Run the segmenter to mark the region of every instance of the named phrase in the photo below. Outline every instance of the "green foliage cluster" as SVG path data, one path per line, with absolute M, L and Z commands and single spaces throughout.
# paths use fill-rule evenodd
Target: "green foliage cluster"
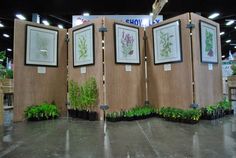
M 218 112 L 216 111 L 224 110 L 222 111 L 230 110 L 231 108 L 231 102 L 229 102 L 229 101 L 225 99 L 225 100 L 222 101 L 218 103 L 211 105 L 209 105 L 202 109 L 203 113 L 204 113 L 205 110 L 207 114 L 208 115 L 213 115 L 213 114 Z
M 1 60 L 0 65 L 0 79 L 13 79 L 13 70 L 7 69 L 3 66 L 1 62 L 5 59 L 6 59 L 6 51 L 1 51 L 0 54 L 0 62 Z
M 79 39 L 78 45 L 80 53 L 79 59 L 82 59 L 80 58 L 84 59 L 88 56 L 88 52 L 87 54 L 88 50 L 87 46 L 86 37 L 84 36 L 80 36 Z
M 211 31 L 206 30 L 205 34 L 206 32 L 206 44 L 205 51 L 208 52 L 212 50 L 213 48 L 213 33 L 209 32 Z
M 73 109 L 77 109 L 92 110 L 96 104 L 98 96 L 98 92 L 97 87 L 96 80 L 93 76 L 82 85 L 80 87 L 76 82 L 72 81 L 69 82 L 69 95 L 70 105 L 71 105 Z
M 201 115 L 201 110 L 195 109 L 190 109 L 186 110 L 180 109 L 169 107 L 163 107 L 158 110 L 159 117 L 160 116 L 166 118 L 174 119 L 185 120 L 189 120 L 198 121 L 200 119 Z
M 55 104 L 41 103 L 43 104 L 32 106 L 27 107 L 25 111 L 25 117 L 29 120 L 38 120 L 53 119 L 59 117 L 59 111 Z
M 232 75 L 236 75 L 236 64 L 232 64 L 231 68 L 232 72 Z
M 171 35 L 168 33 L 163 33 L 161 30 L 160 35 L 161 42 L 160 40 L 162 47 L 160 55 L 164 57 L 169 57 L 171 53 L 172 49 L 171 51 L 171 47 L 173 44 L 171 42 L 171 37 L 172 39 L 173 35 Z

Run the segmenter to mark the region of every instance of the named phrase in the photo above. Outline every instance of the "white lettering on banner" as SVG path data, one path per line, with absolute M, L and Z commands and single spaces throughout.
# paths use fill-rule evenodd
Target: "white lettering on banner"
M 153 24 L 159 23 L 159 22 L 163 21 L 163 16 L 159 15 L 152 23 L 152 17 L 148 15 L 105 15 L 101 17 L 103 17 L 105 16 L 109 18 L 124 22 L 135 25 L 145 27 L 149 26 Z M 84 23 L 97 18 L 102 16 L 100 15 L 84 16 L 76 15 L 72 17 L 72 19 L 73 27 Z

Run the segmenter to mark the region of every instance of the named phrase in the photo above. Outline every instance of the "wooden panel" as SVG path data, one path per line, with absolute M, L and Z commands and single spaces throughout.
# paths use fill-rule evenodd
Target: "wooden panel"
M 67 90 L 66 80 L 67 68 L 66 70 L 67 60 L 67 45 L 65 41 L 66 34 L 67 30 L 63 29 L 59 29 L 55 27 L 52 27 L 19 20 L 15 20 L 14 31 L 14 121 L 21 121 L 25 118 L 23 114 L 26 107 L 32 105 L 39 104 L 44 102 L 48 102 L 50 103 L 54 101 L 58 106 L 60 110 L 62 115 L 66 115 L 66 108 L 65 104 L 66 100 L 66 88 Z M 46 74 L 41 74 L 37 73 L 37 66 L 28 66 L 24 65 L 25 51 L 25 36 L 26 24 L 30 24 L 34 26 L 40 26 L 40 27 L 57 29 L 59 31 L 58 62 L 58 67 L 46 67 Z
M 158 107 L 163 106 L 168 106 L 180 108 L 188 108 L 192 102 L 193 98 L 192 79 L 192 70 L 191 53 L 191 49 L 190 30 L 185 27 L 188 23 L 189 15 L 188 13 L 164 21 L 157 25 L 151 26 L 146 29 L 148 41 L 147 53 L 148 61 L 148 86 L 149 100 L 151 104 Z M 153 47 L 153 43 L 152 28 L 160 25 L 165 24 L 172 22 L 180 19 L 181 23 L 182 50 L 183 62 L 177 63 L 172 63 L 171 65 L 172 71 L 164 71 L 164 65 L 154 65 Z
M 143 38 L 144 32 L 143 28 L 139 28 L 140 40 L 140 53 L 141 65 L 131 65 L 132 72 L 125 72 L 125 64 L 115 64 L 115 51 L 114 38 L 115 40 L 114 33 L 114 20 L 105 19 L 105 25 L 109 31 L 105 33 L 105 66 L 106 86 L 107 102 L 110 107 L 110 111 L 118 111 L 122 109 L 128 109 L 135 106 L 144 104 L 145 96 L 145 80 L 144 75 L 145 77 L 144 70 L 144 49 Z M 126 22 L 125 25 L 129 25 Z M 122 24 L 124 23 L 116 22 Z
M 195 28 L 193 30 L 193 47 L 194 67 L 194 77 L 195 83 L 196 101 L 200 106 L 204 106 L 215 103 L 221 100 L 222 100 L 223 96 L 222 77 L 221 66 L 221 49 L 220 34 L 219 24 L 193 13 L 191 13 L 191 15 L 192 23 L 195 24 Z M 218 53 L 219 51 L 218 57 L 219 63 L 217 64 L 213 64 L 213 70 L 209 71 L 208 68 L 208 64 L 204 63 L 201 63 L 200 52 L 200 37 L 199 20 L 202 20 L 207 22 L 217 27 L 218 39 Z
M 73 80 L 77 82 L 78 84 L 82 84 L 91 77 L 95 77 L 97 82 L 99 97 L 98 96 L 97 110 L 99 113 L 99 107 L 103 102 L 103 93 L 102 74 L 102 36 L 100 31 L 99 33 L 99 27 L 100 29 L 102 23 L 102 19 L 100 18 L 96 19 L 91 21 L 91 22 L 69 29 L 69 32 L 70 40 L 68 44 L 68 80 Z M 91 24 L 94 24 L 94 35 L 95 39 L 94 42 L 95 50 L 95 64 L 93 65 L 85 66 L 86 68 L 86 73 L 81 74 L 81 70 L 80 72 L 81 67 L 73 67 L 73 51 L 72 42 L 73 44 L 72 38 L 72 34 L 73 30 L 89 25 Z

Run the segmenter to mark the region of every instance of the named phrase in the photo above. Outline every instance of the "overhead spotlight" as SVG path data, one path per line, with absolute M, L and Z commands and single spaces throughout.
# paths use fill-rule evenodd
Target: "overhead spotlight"
M 11 37 L 10 36 L 10 35 L 4 33 L 3 36 L 7 38 Z
M 208 18 L 210 19 L 214 19 L 220 15 L 219 13 L 215 13 L 211 14 Z
M 42 23 L 47 26 L 50 25 L 48 21 L 47 20 L 43 20 Z
M 64 28 L 63 25 L 59 24 L 58 27 L 58 28 L 63 29 Z
M 91 15 L 87 12 L 83 13 L 83 16 L 89 16 Z
M 0 27 L 4 27 L 5 26 L 1 23 L 0 22 Z
M 222 58 L 225 58 L 225 55 L 222 55 Z
M 226 33 L 224 32 L 220 32 L 220 35 L 224 35 Z
M 233 24 L 234 22 L 234 20 L 231 20 L 227 22 L 226 25 L 229 26 Z
M 233 47 L 236 49 L 236 46 Z
M 234 28 L 236 29 L 236 25 Z
M 11 52 L 13 50 L 11 48 L 7 48 L 7 51 Z
M 149 15 L 149 16 L 153 16 L 153 15 L 152 11 Z
M 226 40 L 226 43 L 230 43 L 232 41 L 230 40 Z
M 16 17 L 21 20 L 26 20 L 26 18 L 21 14 L 16 14 Z

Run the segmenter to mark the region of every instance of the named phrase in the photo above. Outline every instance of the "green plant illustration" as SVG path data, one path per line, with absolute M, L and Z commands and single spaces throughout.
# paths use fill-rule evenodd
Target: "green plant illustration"
M 122 32 L 121 44 L 122 48 L 122 52 L 125 58 L 134 54 L 133 46 L 134 44 L 134 39 L 132 35 L 128 33 L 125 33 L 125 31 Z
M 37 44 L 38 48 L 39 54 L 44 57 L 47 57 L 48 55 L 48 39 L 47 38 L 43 38 L 43 37 L 38 34 L 40 33 L 37 33 L 36 35 L 36 39 L 38 46 Z
M 80 56 L 79 54 L 79 59 L 85 59 L 88 55 L 88 51 L 86 37 L 82 35 L 83 36 L 79 36 L 78 40 L 80 40 L 78 42 L 79 52 Z
M 163 57 L 170 57 L 171 53 L 172 55 L 172 51 L 171 47 L 173 44 L 171 42 L 171 38 L 173 38 L 173 35 L 171 35 L 167 32 L 168 33 L 165 33 L 161 31 L 160 32 L 160 37 L 161 41 L 160 42 L 162 46 L 161 53 L 159 54 Z
M 213 33 L 207 30 L 206 30 L 205 34 L 206 38 L 205 45 L 205 51 L 206 51 L 208 56 L 211 57 L 213 56 Z

